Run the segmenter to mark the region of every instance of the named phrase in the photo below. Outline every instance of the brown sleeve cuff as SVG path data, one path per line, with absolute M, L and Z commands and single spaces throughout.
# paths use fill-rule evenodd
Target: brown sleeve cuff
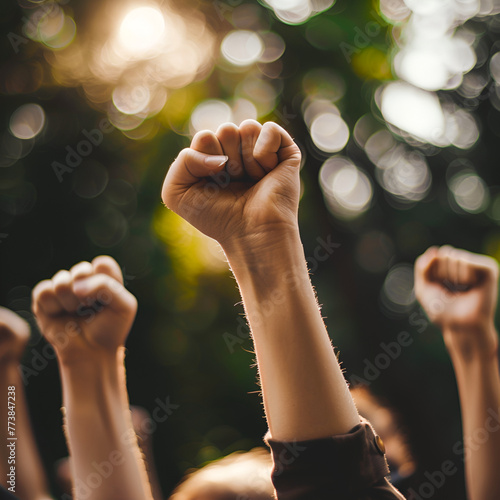
M 280 500 L 325 499 L 340 498 L 345 499 L 370 498 L 403 498 L 385 479 L 389 472 L 384 453 L 383 443 L 366 420 L 363 421 L 345 434 L 322 439 L 296 442 L 281 442 L 270 439 L 265 439 L 272 451 L 274 464 L 272 480 Z M 374 488 L 374 497 L 370 496 L 370 488 Z

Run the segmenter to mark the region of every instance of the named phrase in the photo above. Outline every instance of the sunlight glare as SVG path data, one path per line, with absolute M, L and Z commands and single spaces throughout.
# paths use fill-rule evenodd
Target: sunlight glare
M 132 56 L 142 56 L 155 49 L 161 44 L 165 30 L 165 21 L 162 13 L 157 9 L 150 7 L 141 7 L 132 10 L 126 15 L 121 24 L 119 34 L 119 41 L 125 51 Z

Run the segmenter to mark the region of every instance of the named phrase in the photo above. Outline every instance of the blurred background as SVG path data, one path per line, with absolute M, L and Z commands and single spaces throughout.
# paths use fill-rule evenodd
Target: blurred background
M 178 406 L 164 422 L 153 421 L 155 455 L 162 487 L 167 495 L 185 471 L 232 452 L 259 445 L 266 430 L 249 340 L 237 289 L 218 246 L 161 206 L 160 189 L 167 167 L 196 131 L 250 118 L 277 121 L 291 132 L 303 151 L 301 221 L 304 247 L 329 331 L 333 333 L 350 383 L 364 384 L 396 409 L 404 423 L 418 466 L 410 485 L 425 498 L 465 499 L 458 399 L 452 369 L 440 337 L 415 303 L 411 268 L 416 257 L 432 244 L 449 244 L 500 258 L 500 171 L 500 4 L 499 0 L 67 0 L 2 0 L 0 7 L 0 303 L 28 319 L 35 328 L 22 368 L 40 449 L 55 492 L 53 464 L 67 454 L 62 429 L 60 389 L 57 366 L 36 329 L 30 310 L 30 292 L 36 282 L 76 263 L 104 253 L 114 256 L 123 268 L 127 285 L 139 300 L 139 313 L 128 343 L 127 367 L 130 401 L 153 412 L 167 398 Z M 419 490 L 447 459 L 459 469 L 441 485 Z M 401 332 L 408 332 L 406 346 L 394 347 Z

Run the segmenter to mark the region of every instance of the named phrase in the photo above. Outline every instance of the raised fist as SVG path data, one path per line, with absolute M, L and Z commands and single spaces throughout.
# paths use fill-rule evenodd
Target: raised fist
M 205 234 L 217 240 L 224 247 L 228 241 L 257 235 L 288 226 L 296 226 L 300 187 L 299 172 L 301 155 L 298 147 L 287 132 L 275 123 L 269 122 L 263 125 L 248 119 L 238 127 L 230 123 L 222 125 L 215 134 L 208 131 L 199 132 L 194 136 L 190 148 L 184 149 L 170 167 L 163 184 L 162 198 L 166 206 L 181 216 Z
M 482 347 L 495 350 L 498 343 L 497 335 L 494 326 L 494 317 L 497 301 L 498 265 L 495 260 L 487 256 L 475 254 L 448 246 L 432 247 L 417 259 L 415 267 L 415 287 L 416 295 L 430 320 L 441 327 L 448 346 L 457 340 L 467 342 L 478 342 Z
M 78 263 L 68 271 L 62 270 L 55 274 L 51 279 L 40 282 L 33 290 L 33 309 L 44 337 L 54 346 L 60 360 L 64 363 L 75 363 L 87 356 L 116 352 L 124 344 L 136 314 L 137 302 L 134 296 L 125 289 L 120 268 L 114 259 L 108 256 L 98 256 L 91 263 L 85 262 Z

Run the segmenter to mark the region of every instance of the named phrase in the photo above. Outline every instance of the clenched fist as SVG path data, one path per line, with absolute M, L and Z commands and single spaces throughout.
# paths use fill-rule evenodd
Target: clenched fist
M 299 197 L 299 170 L 301 155 L 298 147 L 286 131 L 275 123 L 269 122 L 263 125 L 248 119 L 238 127 L 230 123 L 222 125 L 215 134 L 208 131 L 199 132 L 193 139 L 190 148 L 184 149 L 170 167 L 163 184 L 162 197 L 164 204 L 205 234 L 217 240 L 224 248 L 227 242 L 257 238 L 264 233 L 296 225 Z
M 73 364 L 86 357 L 106 353 L 113 353 L 123 346 L 135 317 L 137 306 L 136 298 L 124 288 L 121 270 L 115 260 L 108 256 L 98 256 L 91 262 L 81 262 L 68 270 L 61 270 L 49 280 L 42 281 L 33 289 L 33 310 L 44 336 L 54 347 L 62 364 Z
M 478 347 L 489 352 L 496 352 L 498 340 L 494 325 L 494 317 L 497 300 L 498 274 L 498 265 L 495 260 L 487 256 L 475 254 L 448 246 L 432 247 L 417 259 L 415 267 L 415 289 L 417 297 L 431 321 L 441 327 L 447 347 L 456 347 L 465 348 Z

